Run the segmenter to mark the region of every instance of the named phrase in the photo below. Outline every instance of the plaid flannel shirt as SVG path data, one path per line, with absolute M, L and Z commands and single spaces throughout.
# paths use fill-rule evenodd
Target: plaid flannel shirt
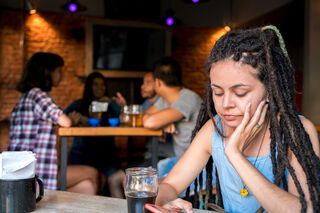
M 58 119 L 63 112 L 52 100 L 47 93 L 38 88 L 33 88 L 28 92 L 23 94 L 19 101 L 14 108 L 11 114 L 10 123 L 10 143 L 8 149 L 10 151 L 22 151 L 27 150 L 36 153 L 37 160 L 36 173 L 43 181 L 45 189 L 55 190 L 57 186 L 57 161 L 56 140 L 56 136 L 54 124 L 57 124 Z

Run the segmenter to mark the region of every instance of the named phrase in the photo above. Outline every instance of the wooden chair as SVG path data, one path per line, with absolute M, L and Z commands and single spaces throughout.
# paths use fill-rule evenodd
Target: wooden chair
M 7 150 L 7 148 L 10 142 L 9 132 L 10 130 L 10 121 L 7 119 L 5 119 L 0 121 L 0 153 Z

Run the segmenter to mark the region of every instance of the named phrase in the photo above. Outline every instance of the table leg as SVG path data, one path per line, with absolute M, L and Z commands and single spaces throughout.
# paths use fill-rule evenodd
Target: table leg
M 66 179 L 67 161 L 67 149 L 68 137 L 64 137 L 66 136 L 62 137 L 61 136 L 60 153 L 61 158 L 60 167 L 60 190 L 62 191 L 66 191 Z
M 134 140 L 132 136 L 129 136 L 128 139 L 128 147 L 127 145 L 128 149 L 127 147 L 128 151 L 127 149 L 128 153 L 127 151 L 128 155 L 128 162 L 132 162 L 133 161 L 133 157 L 132 155 L 135 149 L 134 144 Z
M 157 168 L 158 156 L 158 137 L 153 136 L 152 139 L 152 166 L 153 168 Z

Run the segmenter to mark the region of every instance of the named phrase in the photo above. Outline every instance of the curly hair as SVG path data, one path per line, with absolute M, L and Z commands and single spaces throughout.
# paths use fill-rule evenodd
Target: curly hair
M 258 78 L 264 85 L 269 95 L 269 109 L 271 142 L 270 145 L 271 158 L 273 167 L 274 184 L 278 186 L 283 186 L 284 190 L 288 191 L 288 185 L 285 173 L 286 169 L 290 174 L 298 191 L 301 205 L 301 212 L 306 212 L 307 206 L 303 190 L 295 172 L 288 158 L 288 150 L 290 150 L 297 159 L 305 173 L 308 187 L 312 203 L 313 212 L 320 212 L 320 162 L 312 147 L 310 139 L 302 124 L 297 111 L 294 100 L 294 70 L 291 64 L 280 33 L 274 26 L 268 26 L 266 27 L 249 29 L 245 30 L 234 30 L 229 32 L 220 38 L 215 44 L 208 58 L 207 65 L 208 74 L 212 65 L 220 61 L 230 58 L 237 62 L 250 65 L 258 70 Z M 210 79 L 209 78 L 206 90 L 204 100 L 201 106 L 196 126 L 192 134 L 192 140 L 204 124 L 211 118 L 216 130 L 223 136 L 214 120 L 214 116 L 217 115 L 212 98 L 212 91 Z M 211 156 L 206 166 L 207 175 L 205 204 L 208 202 L 213 202 L 213 196 L 211 192 L 212 186 L 212 172 L 213 160 Z M 202 182 L 202 177 L 195 179 L 195 194 L 193 204 L 199 206 L 199 200 L 203 200 L 201 192 L 197 197 L 198 181 Z M 223 207 L 222 197 L 220 189 L 218 173 L 216 172 L 217 204 Z

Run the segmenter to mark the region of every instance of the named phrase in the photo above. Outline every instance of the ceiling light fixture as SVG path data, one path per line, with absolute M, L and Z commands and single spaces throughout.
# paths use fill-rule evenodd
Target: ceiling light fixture
M 232 18 L 233 4 L 233 0 L 230 0 L 229 16 L 229 20 L 224 27 L 224 28 L 228 33 L 232 28 Z
M 164 18 L 161 18 L 161 23 L 166 25 L 170 27 L 177 26 L 183 23 L 182 22 L 182 21 L 175 16 L 175 13 L 173 8 L 174 4 L 173 6 L 172 0 L 170 0 L 168 3 L 167 8 L 169 8 L 165 11 L 165 15 Z
M 34 0 L 26 0 L 25 2 L 25 6 L 27 10 L 28 10 L 30 15 L 36 14 L 37 13 L 36 4 Z
M 183 2 L 187 3 L 196 4 L 207 2 L 209 0 L 183 0 Z
M 80 12 L 83 11 L 87 10 L 87 7 L 81 4 L 76 0 L 70 0 L 59 8 L 62 8 L 60 9 L 66 10 L 72 13 Z
M 166 24 L 169 26 L 171 26 L 175 24 L 174 11 L 172 9 L 168 9 L 166 12 Z

